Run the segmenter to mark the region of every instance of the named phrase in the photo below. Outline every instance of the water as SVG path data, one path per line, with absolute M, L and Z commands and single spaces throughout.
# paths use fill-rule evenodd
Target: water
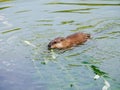
M 0 0 L 0 90 L 101 90 L 105 86 L 104 82 L 107 81 L 110 85 L 109 90 L 120 90 L 120 57 L 119 55 L 120 51 L 120 41 L 119 43 L 120 35 L 120 0 L 95 0 L 91 1 L 87 0 L 68 0 L 70 1 L 61 0 L 58 1 L 54 0 Z M 56 37 L 61 36 L 65 36 L 79 31 L 82 32 L 90 33 L 92 37 L 89 41 L 84 44 L 67 51 L 51 51 L 51 52 L 47 50 L 47 45 L 49 41 Z M 94 80 L 95 74 L 102 76 L 98 79 Z

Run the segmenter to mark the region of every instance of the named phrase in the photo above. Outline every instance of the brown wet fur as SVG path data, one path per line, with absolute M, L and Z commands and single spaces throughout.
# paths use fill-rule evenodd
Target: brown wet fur
M 84 43 L 89 39 L 90 39 L 90 34 L 88 34 L 79 32 L 74 34 L 73 34 L 66 37 L 67 38 L 62 37 L 58 37 L 51 41 L 48 45 L 48 49 L 65 49 L 73 47 Z M 60 44 L 60 45 L 59 46 L 59 44 Z

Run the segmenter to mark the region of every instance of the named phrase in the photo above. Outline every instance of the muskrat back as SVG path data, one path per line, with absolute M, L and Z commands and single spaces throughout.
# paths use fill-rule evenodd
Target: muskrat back
M 90 38 L 90 34 L 83 33 L 79 32 L 80 33 L 76 33 L 68 36 L 65 38 L 71 41 L 71 43 L 78 44 L 76 43 L 80 44 L 86 42 L 88 38 L 89 39 Z

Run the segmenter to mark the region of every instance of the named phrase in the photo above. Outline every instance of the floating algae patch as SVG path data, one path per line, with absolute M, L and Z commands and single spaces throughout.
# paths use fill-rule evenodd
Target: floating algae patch
M 3 31 L 2 34 L 5 34 L 11 32 L 20 30 L 22 28 L 13 28 L 15 29 L 6 30 L 8 31 Z

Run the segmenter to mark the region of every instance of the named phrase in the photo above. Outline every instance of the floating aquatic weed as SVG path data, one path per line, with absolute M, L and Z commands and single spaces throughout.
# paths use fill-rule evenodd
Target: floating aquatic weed
M 73 87 L 75 85 L 71 84 L 70 83 L 70 87 Z
M 4 34 L 15 31 L 21 30 L 21 28 L 15 28 L 10 30 L 4 31 L 1 33 Z M 6 23 L 7 25 L 7 22 Z
M 109 87 L 110 89 L 110 85 L 108 81 L 103 78 L 104 82 L 104 86 L 103 86 L 102 90 L 108 90 Z M 96 80 L 100 78 L 100 76 L 99 75 L 95 75 L 94 80 Z
M 37 24 L 34 26 L 52 26 L 54 24 L 49 24 L 45 23 L 47 24 Z
M 104 80 L 104 84 L 105 84 L 102 89 L 103 90 L 108 90 L 109 87 L 110 89 L 110 85 L 108 81 L 106 80 Z
M 110 86 L 109 82 L 107 80 L 106 81 L 104 77 L 108 77 L 107 73 L 102 71 L 97 67 L 93 65 L 91 67 L 95 74 L 96 74 L 94 78 L 94 80 L 96 80 L 100 78 L 101 77 L 104 81 L 104 85 L 102 89 L 103 90 L 108 90 L 108 89 Z
M 71 3 L 65 2 L 51 2 L 46 4 L 49 4 L 47 5 L 51 4 L 56 5 L 56 4 L 60 5 L 58 4 L 63 5 L 78 5 L 91 6 L 120 6 L 120 4 L 118 3 L 77 3 L 69 2 Z
M 91 13 L 89 11 L 97 8 L 82 8 L 80 9 L 70 9 L 64 10 L 54 11 L 54 13 L 60 12 L 59 13 L 61 12 L 64 13 Z
M 53 50 L 52 48 L 51 51 L 51 55 L 53 59 L 56 59 L 57 56 Z
M 108 34 L 112 34 L 112 35 L 116 34 L 120 34 L 120 31 L 111 31 L 113 32 L 109 32 Z
M 0 7 L 0 10 L 6 9 L 12 7 L 10 6 L 3 6 L 5 7 Z
M 79 63 L 73 63 L 75 64 L 71 63 L 73 64 L 67 64 L 71 67 L 76 67 L 87 66 L 89 69 L 91 66 L 92 65 L 97 65 L 101 63 L 102 62 L 95 60 L 97 59 L 93 59 L 93 57 L 86 57 L 85 55 L 85 57 L 87 61 L 82 61 Z M 70 58 L 71 58 L 71 57 L 70 56 Z M 87 60 L 87 58 L 88 58 L 88 59 Z
M 44 20 L 37 20 L 37 22 L 53 22 L 53 20 L 48 20 L 50 19 L 46 20 L 48 19 Z
M 96 80 L 100 78 L 100 76 L 99 75 L 95 75 L 94 78 L 94 80 Z
M 36 46 L 30 42 L 25 40 L 24 43 L 26 43 L 26 44 L 31 46 L 35 48 Z
M 5 2 L 12 1 L 14 0 L 0 0 L 0 2 Z
M 71 24 L 75 21 L 73 20 L 69 20 L 71 21 L 63 21 L 60 23 L 64 25 L 65 24 Z
M 100 70 L 97 66 L 92 65 L 90 66 L 95 74 L 100 76 L 107 77 L 108 77 L 108 74 L 105 72 Z
M 96 59 L 92 57 L 88 57 L 89 61 L 83 61 L 80 63 L 87 65 L 91 65 L 100 64 L 101 62 L 96 60 Z M 90 58 L 90 59 L 89 60 L 89 58 Z
M 81 54 L 79 53 L 73 53 L 75 54 L 71 54 L 65 57 L 70 58 L 75 56 L 79 56 Z
M 95 38 L 96 39 L 106 39 L 110 37 L 108 36 L 102 36 Z
M 47 63 L 44 61 L 42 62 L 40 63 L 44 65 Z
M 30 10 L 24 10 L 20 11 L 15 12 L 17 13 L 22 13 L 32 11 Z

